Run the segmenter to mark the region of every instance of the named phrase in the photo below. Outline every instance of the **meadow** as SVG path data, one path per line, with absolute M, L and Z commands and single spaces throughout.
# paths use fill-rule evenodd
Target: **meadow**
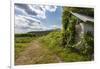
M 20 36 L 22 37 L 15 37 L 15 58 L 17 58 L 20 53 L 20 52 L 24 51 L 26 47 L 28 47 L 30 42 L 35 38 L 31 37 L 26 37 L 28 36 L 24 37 Z
M 44 36 L 40 38 L 39 37 L 40 43 L 44 44 L 42 45 L 49 49 L 58 56 L 61 60 L 61 61 L 66 62 L 72 62 L 85 61 L 90 61 L 91 60 L 91 56 L 90 55 L 86 55 L 81 53 L 74 48 L 66 47 L 68 48 L 63 48 L 62 44 L 61 43 L 62 39 L 61 32 L 53 32 L 49 34 L 46 36 Z
M 48 34 L 43 36 L 43 35 L 38 37 L 36 36 L 25 36 L 21 37 L 23 36 L 18 37 L 20 36 L 15 36 L 15 63 L 16 65 L 31 64 L 39 64 L 50 63 L 69 62 L 73 62 L 86 61 L 90 61 L 92 60 L 90 55 L 86 55 L 79 52 L 74 48 L 69 48 L 71 47 L 64 48 L 61 43 L 62 39 L 62 38 L 61 34 L 63 33 L 56 31 L 54 31 Z M 24 57 L 23 59 L 22 56 L 26 57 L 24 61 Z

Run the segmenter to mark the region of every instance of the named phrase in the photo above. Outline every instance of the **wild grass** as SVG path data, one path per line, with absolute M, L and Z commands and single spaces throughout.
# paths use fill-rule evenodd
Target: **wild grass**
M 25 48 L 29 46 L 29 43 L 35 38 L 31 37 L 15 37 L 15 58 L 17 58 L 21 52 L 25 50 Z
M 39 39 L 40 41 L 44 46 L 45 47 L 49 49 L 54 53 L 64 62 L 72 62 L 85 61 L 89 61 L 89 59 L 90 61 L 89 56 L 80 54 L 80 53 L 73 51 L 69 48 L 63 48 L 63 46 L 61 46 L 61 32 L 53 32 L 51 33 L 46 36 L 44 36 Z
M 15 46 L 15 57 L 16 59 L 23 50 L 24 52 L 24 50 L 28 45 L 28 43 L 23 43 L 25 44 L 21 43 L 16 43 Z
M 28 55 L 30 55 L 32 59 L 37 58 L 37 60 L 32 61 L 28 61 L 34 63 L 34 64 L 43 63 L 48 63 L 52 62 L 50 63 L 58 62 L 59 60 L 63 62 L 71 62 L 86 61 L 90 61 L 90 56 L 81 54 L 82 53 L 78 53 L 75 49 L 74 51 L 73 49 L 68 47 L 66 48 L 63 47 L 61 43 L 62 37 L 61 33 L 62 35 L 62 33 L 57 31 L 53 31 L 55 32 L 52 32 L 47 35 L 46 35 L 39 37 L 24 37 L 26 36 L 22 37 L 15 37 L 15 61 L 20 55 L 20 53 L 24 51 L 24 49 L 25 51 L 27 47 L 30 46 L 30 42 L 34 40 L 39 43 L 34 44 L 36 45 L 39 45 L 39 48 L 35 50 L 30 51 L 34 53 L 30 54 Z M 58 57 L 60 58 L 55 60 L 55 58 L 56 58 Z M 38 58 L 37 56 L 41 57 L 42 58 Z M 33 54 L 34 56 L 31 55 Z
M 28 43 L 34 39 L 31 37 L 15 37 L 15 43 Z

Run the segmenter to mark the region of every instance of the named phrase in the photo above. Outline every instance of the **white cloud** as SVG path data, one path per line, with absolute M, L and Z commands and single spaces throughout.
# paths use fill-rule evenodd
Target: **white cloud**
M 40 20 L 39 19 L 33 18 L 29 16 L 19 15 L 17 16 L 23 18 L 28 21 L 29 20 L 36 22 L 38 22 L 39 24 Z
M 47 27 L 41 23 L 42 24 L 33 23 L 32 27 L 31 25 L 30 28 L 32 31 L 43 31 L 51 29 L 52 28 Z
M 15 33 L 23 33 L 27 32 L 27 29 L 24 28 L 26 28 L 30 27 L 29 26 L 25 18 L 23 18 L 19 16 L 15 16 Z
M 15 33 L 25 33 L 31 31 L 35 31 L 40 30 L 38 31 L 43 30 L 48 30 L 54 27 L 57 27 L 55 26 L 51 27 L 47 27 L 43 25 L 39 19 L 46 19 L 46 13 L 47 11 L 51 12 L 55 12 L 57 7 L 56 6 L 52 6 L 38 5 L 34 5 L 30 4 L 32 5 L 22 4 L 15 4 L 15 11 L 16 9 L 15 15 L 16 13 L 15 18 Z M 20 11 L 21 14 L 19 14 Z
M 28 13 L 24 12 L 26 11 L 20 8 L 15 6 L 15 14 L 18 12 L 20 12 L 26 15 Z
M 16 16 L 15 19 L 15 28 L 16 26 L 19 27 L 27 27 L 28 25 L 27 20 L 25 18 L 18 16 Z
M 61 29 L 62 27 L 63 26 L 53 25 L 49 27 L 52 29 L 59 29 L 57 28 Z
M 15 16 L 15 33 L 26 33 L 30 31 L 35 31 L 48 30 L 49 28 L 45 26 L 41 23 L 39 23 L 40 21 L 36 19 L 34 19 L 30 17 L 23 16 L 19 15 L 20 16 Z M 27 20 L 27 19 L 31 19 L 35 21 L 33 22 L 32 23 Z M 30 22 L 31 25 L 29 25 Z
M 25 32 L 31 31 L 30 30 L 31 27 L 35 27 L 40 28 L 36 26 L 38 26 L 40 21 L 36 19 L 29 17 L 18 15 L 20 16 L 15 16 L 15 33 L 19 33 L 24 31 Z M 30 19 L 34 21 L 33 23 L 32 23 L 26 19 Z M 30 24 L 30 25 L 29 26 L 29 24 Z M 19 31 L 18 32 L 18 30 L 19 30 Z
M 53 12 L 55 12 L 57 7 L 52 5 L 48 6 L 44 5 L 28 5 L 29 8 L 36 13 L 37 13 L 37 17 L 45 19 L 46 17 L 45 13 L 46 15 L 46 11 Z
M 60 28 L 56 25 L 52 25 L 52 27 L 53 29 L 58 28 Z
M 15 4 L 15 9 L 25 14 L 25 15 L 28 14 L 26 15 L 31 15 L 38 18 L 46 19 L 46 11 L 53 12 L 55 12 L 57 7 L 52 5 L 47 6 L 45 5 L 34 5 L 30 4 L 32 5 L 22 4 L 17 4 L 16 6 Z
M 53 5 L 49 6 L 45 6 L 46 10 L 51 12 L 55 12 L 57 7 L 55 6 L 51 6 Z
M 46 13 L 45 6 L 41 5 L 28 5 L 30 9 L 36 13 L 37 13 L 36 17 L 44 19 L 46 18 L 45 11 Z

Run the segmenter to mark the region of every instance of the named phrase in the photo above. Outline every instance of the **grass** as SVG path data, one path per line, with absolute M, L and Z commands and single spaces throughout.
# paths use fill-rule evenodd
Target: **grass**
M 32 40 L 36 40 L 34 41 L 38 42 L 39 39 L 36 37 L 15 37 L 15 64 L 19 64 L 17 65 L 21 64 L 19 65 L 26 64 L 36 64 L 49 63 L 55 63 L 59 62 L 58 58 L 57 60 L 55 54 L 53 53 L 48 49 L 42 46 L 41 48 L 41 43 L 37 43 L 36 43 Z M 16 60 L 20 57 L 18 56 L 23 56 L 19 54 L 22 54 L 22 52 L 27 59 L 27 56 L 30 56 L 30 59 L 25 60 L 25 62 L 21 63 L 19 62 L 23 60 L 22 57 L 20 61 L 16 62 Z M 30 45 L 30 48 L 31 46 L 29 53 L 26 55 L 25 51 L 27 47 L 28 49 Z M 35 43 L 34 47 L 34 48 L 32 48 L 30 42 L 33 41 L 34 45 Z M 39 47 L 35 49 L 35 44 L 36 45 L 39 45 Z
M 17 38 L 17 43 L 15 43 L 15 56 L 16 56 L 15 60 L 15 64 L 18 65 L 33 64 L 37 64 L 52 63 L 58 63 L 59 62 L 59 58 L 58 60 L 57 57 L 54 53 L 50 51 L 51 50 L 47 48 L 45 47 L 41 45 L 43 44 L 38 41 L 39 39 L 34 40 L 34 36 L 33 39 L 32 43 L 30 40 L 31 44 L 30 42 L 29 44 L 29 40 L 28 42 L 25 41 L 24 44 L 22 40 L 24 40 L 27 38 L 21 38 L 17 37 L 16 40 Z M 18 39 L 20 39 L 19 43 L 18 40 Z M 30 38 L 31 41 L 32 38 Z
M 80 54 L 74 51 L 73 51 L 69 48 L 63 48 L 61 45 L 61 33 L 59 32 L 53 32 L 51 33 L 46 36 L 41 37 L 40 39 L 40 43 L 42 43 L 44 47 L 48 48 L 49 49 L 59 57 L 62 61 L 67 62 L 72 62 L 85 61 L 89 61 L 90 60 L 89 56 Z
M 17 58 L 22 51 L 24 51 L 27 46 L 29 46 L 29 43 L 35 38 L 31 37 L 15 37 L 15 58 Z
M 22 37 L 15 37 L 15 61 L 20 55 L 21 57 L 20 53 L 24 51 L 24 57 L 31 57 L 28 59 L 24 59 L 26 60 L 22 63 L 24 64 L 35 64 L 50 63 L 55 63 L 60 61 L 63 62 L 71 62 L 86 61 L 90 61 L 90 56 L 85 55 L 78 53 L 75 51 L 74 51 L 70 48 L 63 48 L 61 44 L 61 32 L 57 32 L 55 31 L 48 34 L 48 35 L 36 37 L 37 36 L 33 37 L 24 37 L 26 36 Z M 26 50 L 26 53 L 25 51 L 27 47 L 28 47 L 29 52 L 28 54 Z M 33 45 L 30 45 L 30 43 L 31 42 L 33 41 Z M 34 42 L 35 40 L 37 43 Z M 19 59 L 23 60 L 22 58 Z M 21 63 L 18 63 L 19 64 L 21 65 Z M 30 46 L 30 50 L 29 47 L 29 45 Z M 59 59 L 56 58 L 58 57 Z M 20 60 L 18 61 L 20 62 Z
M 25 44 L 21 43 L 16 43 L 15 46 L 15 57 L 17 58 L 22 51 L 24 51 L 24 50 L 28 45 L 28 43 L 23 43 Z
M 15 37 L 15 43 L 28 43 L 34 39 L 31 37 Z

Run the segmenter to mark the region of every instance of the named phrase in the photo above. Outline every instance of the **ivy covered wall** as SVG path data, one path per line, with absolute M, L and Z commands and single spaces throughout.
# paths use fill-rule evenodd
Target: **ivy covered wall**
M 74 12 L 84 14 L 89 16 L 94 17 L 94 9 L 92 8 L 80 8 L 76 7 L 78 8 L 73 7 L 75 8 L 71 7 L 73 8 L 67 7 L 63 7 L 62 23 L 63 28 L 62 31 L 62 42 L 61 42 L 63 47 L 66 48 L 68 47 L 71 48 L 78 50 L 79 53 L 86 55 L 93 56 L 94 50 L 94 38 L 93 33 L 88 32 L 84 34 L 83 38 L 81 38 L 79 42 L 76 42 L 75 37 L 76 31 L 75 30 L 75 26 L 77 22 L 77 17 L 73 16 L 70 12 Z M 92 58 L 91 58 L 89 59 L 94 59 Z

